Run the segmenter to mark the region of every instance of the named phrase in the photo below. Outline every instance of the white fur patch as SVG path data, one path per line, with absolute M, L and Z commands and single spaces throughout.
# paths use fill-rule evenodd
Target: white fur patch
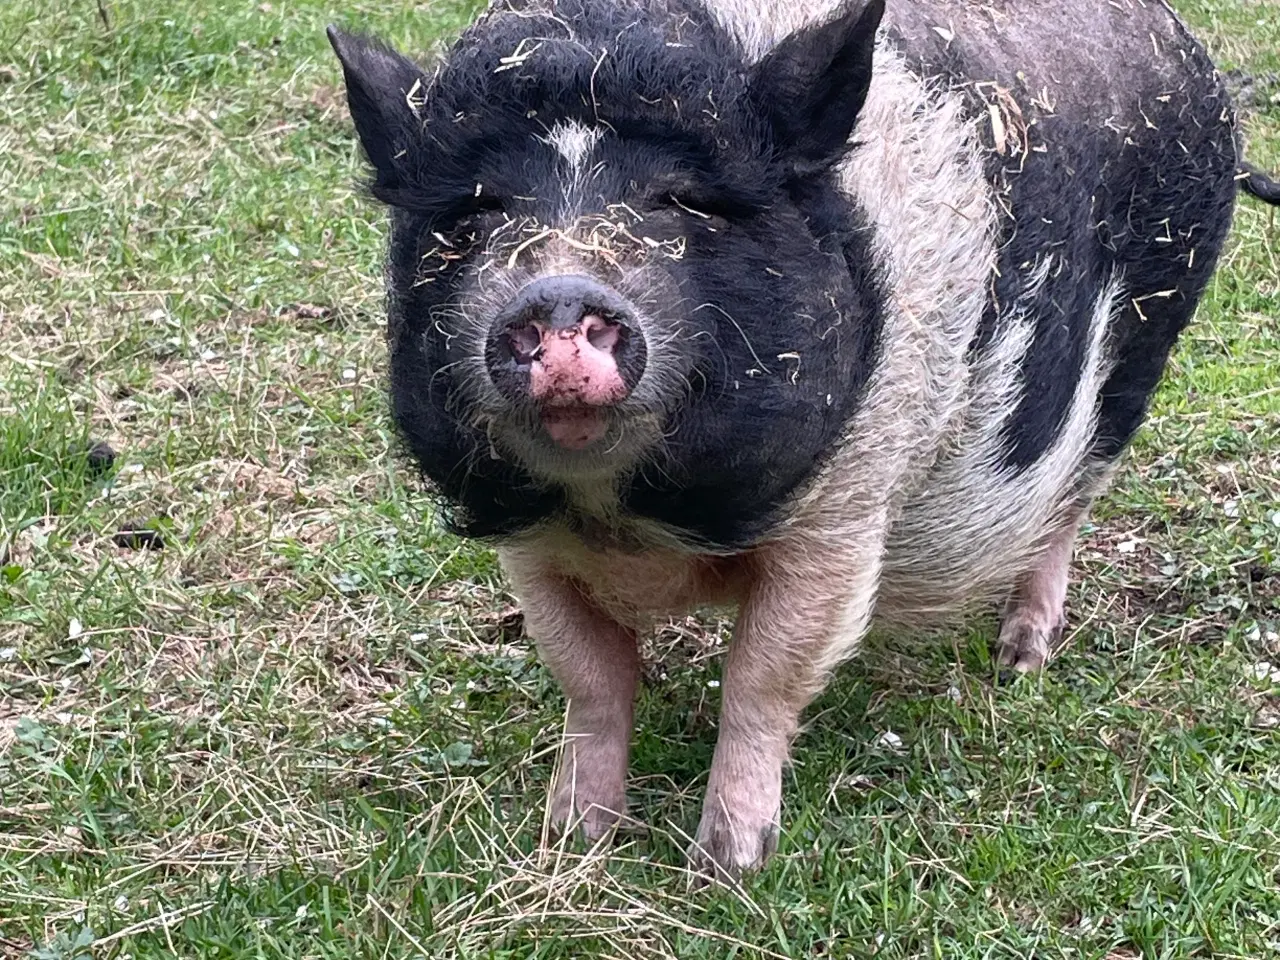
M 997 338 L 975 369 L 971 399 L 962 422 L 923 486 L 906 505 L 889 539 L 880 599 L 880 616 L 898 622 L 925 622 L 982 599 L 994 599 L 1034 564 L 1061 523 L 1078 519 L 1082 477 L 1095 434 L 1099 392 L 1112 367 L 1107 335 L 1122 298 L 1122 283 L 1114 276 L 1095 296 L 1084 362 L 1068 412 L 1053 444 L 1031 468 L 1018 472 L 1002 464 L 1004 425 L 1026 392 L 1036 387 L 1022 381 L 1020 360 L 1032 341 L 1035 319 L 1028 309 L 1049 266 L 1046 260 L 1034 271 L 1024 297 L 1003 314 Z
M 877 52 L 869 94 L 853 136 L 861 143 L 841 168 L 841 183 L 866 212 L 875 228 L 875 250 L 891 294 L 885 310 L 881 355 L 862 406 L 852 422 L 844 444 L 799 503 L 791 525 L 796 535 L 815 535 L 841 552 L 850 591 L 839 635 L 824 654 L 824 666 L 831 666 L 855 651 L 877 593 L 894 573 L 883 565 L 885 545 L 911 491 L 921 485 L 971 401 L 967 351 L 986 307 L 989 277 L 995 261 L 995 208 L 984 172 L 976 127 L 967 116 L 959 93 L 938 89 L 915 76 L 891 46 L 882 43 Z M 832 576 L 825 558 L 815 558 L 814 575 Z
M 575 121 L 557 122 L 544 141 L 569 163 L 572 174 L 575 178 L 580 176 L 592 151 L 603 135 L 603 131 L 597 127 L 587 127 Z
M 586 126 L 576 120 L 557 122 L 545 136 L 537 138 L 548 146 L 566 162 L 567 170 L 560 180 L 563 196 L 559 213 L 559 222 L 564 225 L 571 222 L 577 217 L 580 206 L 579 199 L 595 167 L 589 163 L 592 152 L 603 136 L 604 131 L 600 127 Z
M 707 7 L 720 24 L 739 39 L 752 59 L 760 59 L 774 46 L 787 36 L 804 27 L 830 18 L 841 7 L 841 0 L 708 0 Z

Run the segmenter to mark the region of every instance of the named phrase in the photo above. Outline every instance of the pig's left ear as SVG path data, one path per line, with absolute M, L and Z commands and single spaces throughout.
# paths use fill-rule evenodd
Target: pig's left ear
M 426 82 L 421 69 L 407 58 L 375 40 L 345 33 L 330 25 L 327 35 L 342 65 L 351 115 L 365 152 L 377 172 L 375 192 L 381 195 L 394 192 L 402 186 L 398 156 L 408 143 L 416 120 L 408 101 L 409 94 Z
M 794 165 L 798 172 L 824 167 L 845 148 L 870 86 L 876 33 L 885 9 L 885 0 L 846 0 L 837 16 L 828 22 L 800 30 L 785 39 L 754 67 L 749 83 L 752 99 L 770 121 L 780 156 Z

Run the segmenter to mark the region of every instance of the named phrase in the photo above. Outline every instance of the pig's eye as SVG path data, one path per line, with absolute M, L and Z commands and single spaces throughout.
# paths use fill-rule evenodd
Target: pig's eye
M 455 204 L 451 210 L 442 220 L 453 223 L 459 228 L 465 228 L 476 224 L 484 218 L 503 213 L 507 207 L 506 202 L 498 195 L 486 196 L 469 197 Z
M 492 194 L 482 194 L 471 198 L 467 204 L 467 213 L 479 213 L 500 212 L 506 208 L 506 203 L 503 198 Z
M 733 218 L 733 211 L 728 209 L 728 205 L 710 201 L 704 198 L 698 198 L 676 194 L 669 194 L 666 199 L 667 205 L 682 212 L 695 219 L 710 223 L 726 220 Z

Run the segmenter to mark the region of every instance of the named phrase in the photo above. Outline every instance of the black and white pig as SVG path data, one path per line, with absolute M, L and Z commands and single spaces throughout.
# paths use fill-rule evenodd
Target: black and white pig
M 874 622 L 916 627 L 982 602 L 1005 604 L 997 660 L 1020 671 L 1041 668 L 1061 635 L 1068 568 L 1077 527 L 1139 426 L 1178 333 L 1190 320 L 1228 234 L 1238 182 L 1260 196 L 1276 188 L 1262 173 L 1241 171 L 1233 109 L 1205 51 L 1161 0 L 893 0 L 757 0 L 498 0 L 429 72 L 377 42 L 331 30 L 358 135 L 375 172 L 371 193 L 390 207 L 389 298 L 390 386 L 395 421 L 460 534 L 494 541 L 539 653 L 568 695 L 567 744 L 549 803 L 552 821 L 599 838 L 623 815 L 640 631 L 659 617 L 704 605 L 735 605 L 740 613 L 724 666 L 720 727 L 694 854 L 703 866 L 732 873 L 762 864 L 777 844 L 783 768 L 802 710 Z

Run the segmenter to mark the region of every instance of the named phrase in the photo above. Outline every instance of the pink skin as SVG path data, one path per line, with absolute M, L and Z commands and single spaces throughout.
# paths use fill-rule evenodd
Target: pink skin
M 518 345 L 532 356 L 530 375 L 531 395 L 541 408 L 544 428 L 556 444 L 571 450 L 580 450 L 603 438 L 608 428 L 603 409 L 623 399 L 628 392 L 617 366 L 614 354 L 621 338 L 618 326 L 596 315 L 586 315 L 575 328 L 551 329 L 535 323 L 513 334 L 518 339 Z
M 1065 623 L 1065 605 L 1073 547 L 1079 526 L 1084 518 L 1082 513 L 1056 532 L 1034 567 L 1019 581 L 1006 609 L 998 640 L 998 664 L 1002 667 L 1010 667 L 1019 672 L 1033 672 L 1042 669 L 1061 643 Z

